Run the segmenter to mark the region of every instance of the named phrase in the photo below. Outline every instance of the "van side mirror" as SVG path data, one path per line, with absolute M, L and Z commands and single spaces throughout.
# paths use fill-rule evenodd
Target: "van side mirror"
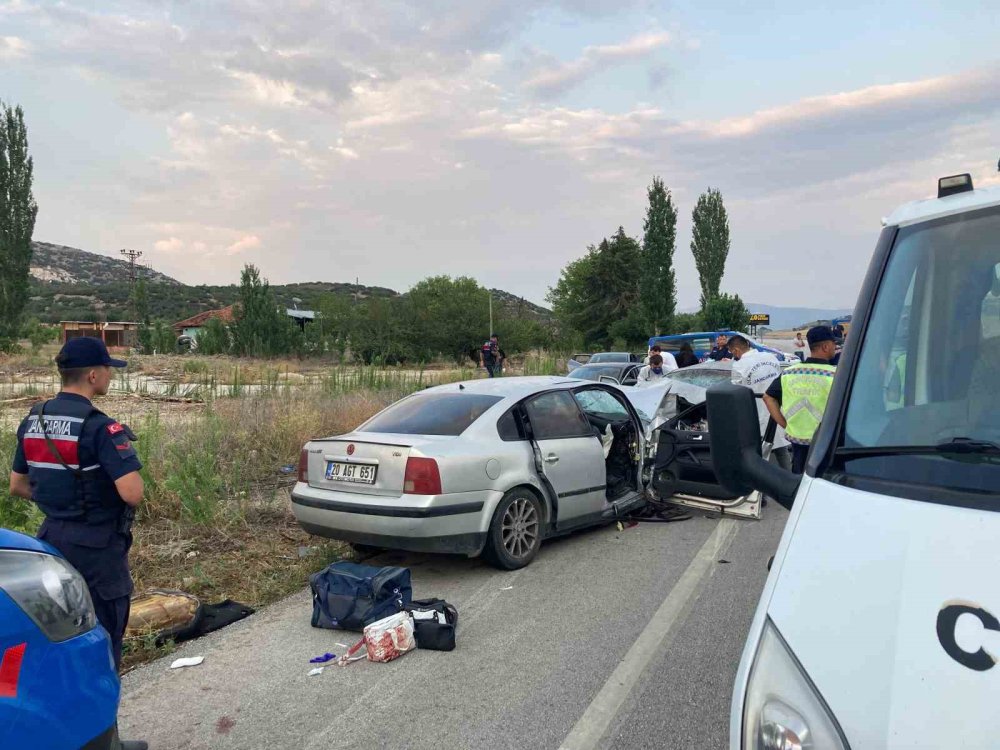
M 774 498 L 783 506 L 790 509 L 802 478 L 765 460 L 761 454 L 761 435 L 755 396 L 751 389 L 739 385 L 723 384 L 709 388 L 707 392 L 707 405 L 712 461 L 718 479 L 723 488 L 735 495 L 745 495 L 756 489 Z

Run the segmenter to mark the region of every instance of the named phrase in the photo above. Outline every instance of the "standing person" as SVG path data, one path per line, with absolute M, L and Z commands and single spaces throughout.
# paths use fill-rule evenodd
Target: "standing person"
M 502 376 L 503 365 L 506 358 L 505 353 L 500 347 L 498 337 L 495 333 L 491 333 L 489 340 L 483 344 L 480 354 L 480 363 L 487 371 L 490 378 Z
M 699 363 L 698 357 L 694 353 L 690 342 L 685 341 L 681 344 L 680 349 L 675 358 L 678 368 L 688 367 Z
M 837 353 L 832 330 L 824 325 L 809 329 L 806 337 L 811 352 L 805 362 L 794 365 L 772 382 L 765 393 L 764 400 L 770 414 L 779 426 L 785 428 L 787 437 L 792 447 L 792 470 L 796 473 L 803 473 L 812 439 L 824 413 L 831 390 L 836 367 L 829 362 Z
M 638 373 L 636 386 L 641 387 L 646 386 L 660 381 L 664 379 L 669 371 L 664 367 L 662 355 L 655 353 L 649 357 L 649 364 L 642 367 Z
M 663 369 L 667 372 L 675 371 L 679 366 L 673 354 L 669 352 L 663 352 L 659 344 L 654 344 L 650 349 L 648 354 L 644 360 L 644 365 L 650 365 L 652 355 L 660 355 Z
M 738 335 L 729 339 L 728 346 L 733 355 L 732 375 L 731 379 L 734 384 L 751 388 L 757 396 L 763 396 L 771 383 L 781 376 L 781 367 L 775 355 L 755 349 L 746 337 Z M 788 452 L 788 442 L 782 429 L 778 428 L 772 441 L 772 454 L 779 465 L 787 469 L 791 468 L 791 461 Z M 760 423 L 761 435 L 765 436 L 771 414 L 761 398 L 757 398 L 757 407 Z
M 728 336 L 723 333 L 718 333 L 716 340 L 716 345 L 708 355 L 709 359 L 716 361 L 728 360 L 732 359 L 732 354 L 728 347 Z
M 10 477 L 10 494 L 35 501 L 45 516 L 37 537 L 54 546 L 85 578 L 98 620 L 110 636 L 114 665 L 120 669 L 123 638 L 128 619 L 133 584 L 128 563 L 134 509 L 143 498 L 144 486 L 139 472 L 141 465 L 131 441 L 136 439 L 131 430 L 94 408 L 92 398 L 108 394 L 113 368 L 126 367 L 126 362 L 111 358 L 103 340 L 85 337 L 68 340 L 56 358 L 63 389 L 53 399 L 34 406 L 17 430 L 17 444 Z M 120 742 L 122 750 L 146 750 L 145 741 Z
M 794 353 L 800 361 L 804 361 L 806 359 L 805 354 L 807 343 L 803 337 L 802 331 L 797 331 L 794 343 L 795 350 Z

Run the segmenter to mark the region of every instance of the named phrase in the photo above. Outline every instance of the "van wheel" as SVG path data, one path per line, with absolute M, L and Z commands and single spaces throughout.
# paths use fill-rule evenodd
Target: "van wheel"
M 528 490 L 521 488 L 508 492 L 501 500 L 493 517 L 483 555 L 488 562 L 496 567 L 506 570 L 515 570 L 528 565 L 536 555 L 541 544 L 542 520 L 542 505 L 535 495 Z

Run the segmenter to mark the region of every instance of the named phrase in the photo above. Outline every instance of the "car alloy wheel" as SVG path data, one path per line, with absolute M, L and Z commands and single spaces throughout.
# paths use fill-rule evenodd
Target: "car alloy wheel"
M 539 529 L 539 517 L 535 504 L 525 497 L 518 497 L 506 508 L 501 521 L 501 538 L 505 551 L 513 558 L 520 559 L 530 555 L 534 550 L 538 541 Z

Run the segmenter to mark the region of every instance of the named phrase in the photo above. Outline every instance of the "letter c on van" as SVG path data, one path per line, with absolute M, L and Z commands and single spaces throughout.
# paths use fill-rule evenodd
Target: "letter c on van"
M 985 629 L 1000 632 L 1000 620 L 984 609 L 972 603 L 956 601 L 951 601 L 944 604 L 937 618 L 937 636 L 945 652 L 953 659 L 963 666 L 976 671 L 985 671 L 994 667 L 998 659 L 981 647 L 975 652 L 967 652 L 957 644 L 955 633 L 958 620 L 965 613 L 977 618 Z

